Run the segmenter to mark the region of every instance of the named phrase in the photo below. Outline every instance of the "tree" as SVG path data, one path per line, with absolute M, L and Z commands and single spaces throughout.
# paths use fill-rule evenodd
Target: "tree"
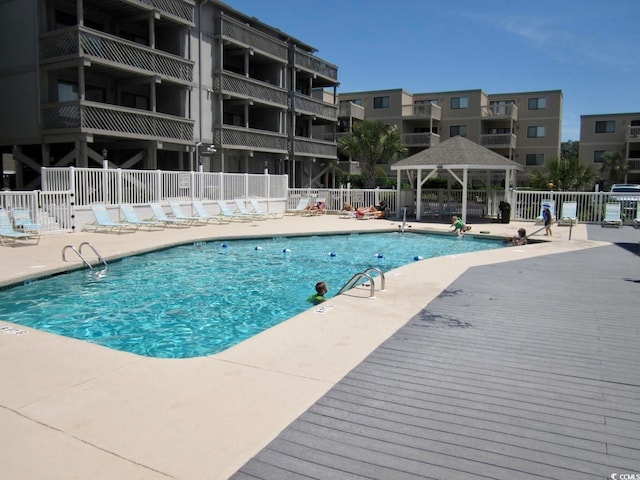
M 365 188 L 376 188 L 376 164 L 392 161 L 405 153 L 406 149 L 402 146 L 400 134 L 397 128 L 388 126 L 378 121 L 364 120 L 353 125 L 352 131 L 339 139 L 338 147 L 343 154 L 349 156 L 351 160 L 360 162 Z
M 530 176 L 531 183 L 534 188 L 547 189 L 551 184 L 556 190 L 569 191 L 576 191 L 591 187 L 596 175 L 592 168 L 586 166 L 580 163 L 577 155 L 559 160 L 554 160 L 549 163 L 547 170 L 540 170 L 533 172 Z
M 628 164 L 619 151 L 608 151 L 601 155 L 603 162 L 600 169 L 600 173 L 606 178 L 608 179 L 611 184 L 618 183 L 626 183 L 626 180 L 628 172 Z

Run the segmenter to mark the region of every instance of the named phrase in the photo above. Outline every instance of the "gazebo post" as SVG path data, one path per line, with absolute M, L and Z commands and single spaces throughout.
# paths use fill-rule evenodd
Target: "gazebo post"
M 401 186 L 402 174 L 402 170 L 398 169 L 400 170 L 397 170 L 397 178 L 396 199 L 396 218 L 400 218 L 400 214 L 401 194 Z
M 468 178 L 468 168 L 464 166 L 463 171 L 462 194 L 462 221 L 466 223 L 467 217 L 467 198 L 468 184 L 467 186 Z
M 417 170 L 416 193 L 416 221 L 420 221 L 421 215 L 420 216 L 421 208 L 421 201 L 422 179 L 422 168 Z

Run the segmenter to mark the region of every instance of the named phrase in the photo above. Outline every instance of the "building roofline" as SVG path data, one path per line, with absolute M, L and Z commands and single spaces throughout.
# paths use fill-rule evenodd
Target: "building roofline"
M 640 112 L 630 112 L 628 113 L 610 113 L 592 114 L 580 115 L 580 118 L 589 118 L 602 117 L 623 116 L 636 116 L 640 117 Z

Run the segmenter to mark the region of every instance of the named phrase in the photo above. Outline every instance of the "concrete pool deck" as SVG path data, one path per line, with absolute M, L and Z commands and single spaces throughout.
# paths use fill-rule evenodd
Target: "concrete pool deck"
M 570 242 L 567 227 L 556 227 L 551 241 L 519 247 L 445 257 L 416 262 L 386 274 L 386 289 L 369 300 L 368 289 L 358 288 L 327 302 L 331 309 L 313 308 L 224 352 L 207 357 L 173 360 L 142 357 L 0 321 L 0 325 L 28 333 L 20 335 L 9 329 L 0 332 L 1 392 L 0 470 L 3 479 L 114 478 L 159 479 L 227 479 L 258 455 L 273 440 L 378 348 L 470 269 L 561 254 L 571 254 L 611 243 L 588 240 L 588 226 L 580 224 L 573 228 Z M 353 231 L 397 230 L 399 222 L 383 220 L 357 221 L 328 215 L 319 217 L 288 217 L 249 224 L 240 223 L 118 235 L 114 234 L 79 233 L 43 237 L 38 246 L 0 247 L 0 284 L 5 285 L 47 272 L 67 270 L 69 263 L 61 261 L 63 246 L 89 241 L 107 260 L 185 242 L 242 237 Z M 531 232 L 540 228 L 531 224 L 484 224 L 474 230 L 489 231 L 491 236 L 513 235 L 521 225 Z M 449 225 L 408 222 L 412 230 L 447 231 Z M 637 381 L 628 396 L 640 401 Z M 517 290 L 521 285 L 499 283 L 502 290 Z M 629 369 L 629 361 L 609 368 Z M 640 438 L 634 425 L 628 438 Z M 628 333 L 631 339 L 640 339 L 637 330 Z M 628 409 L 640 416 L 638 405 Z M 501 318 L 513 313 L 499 310 Z M 237 478 L 250 478 L 247 470 Z M 518 322 L 519 330 L 528 327 Z

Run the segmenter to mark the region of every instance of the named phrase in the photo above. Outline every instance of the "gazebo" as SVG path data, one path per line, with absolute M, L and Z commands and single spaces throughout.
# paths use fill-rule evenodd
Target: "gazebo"
M 421 194 L 422 186 L 428 179 L 444 170 L 462 185 L 462 206 L 461 211 L 463 222 L 467 218 L 467 188 L 470 171 L 483 171 L 489 174 L 493 171 L 504 171 L 505 177 L 505 198 L 508 198 L 513 171 L 524 169 L 521 165 L 462 136 L 455 136 L 439 144 L 416 153 L 393 164 L 390 168 L 397 171 L 397 215 L 400 216 L 401 194 L 401 183 L 403 172 L 407 173 L 410 183 L 416 190 L 416 220 L 420 220 L 421 214 Z

